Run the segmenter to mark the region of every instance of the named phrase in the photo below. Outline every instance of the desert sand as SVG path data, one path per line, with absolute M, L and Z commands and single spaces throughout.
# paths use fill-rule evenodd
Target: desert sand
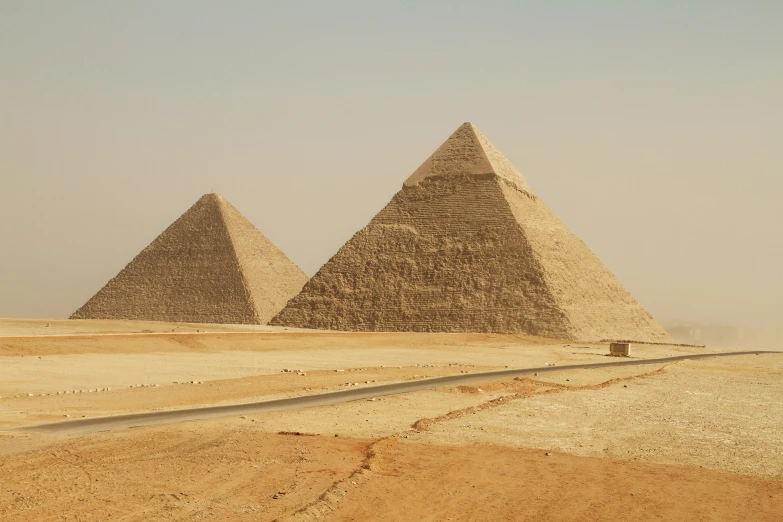
M 118 430 L 51 433 L 28 428 L 46 422 L 300 396 L 440 376 L 539 366 L 607 362 L 608 346 L 515 335 L 321 332 L 270 327 L 103 321 L 1 320 L 0 329 L 0 519 L 5 520 L 655 520 L 779 520 L 783 507 L 783 404 L 783 354 L 745 355 L 626 367 L 562 371 L 403 394 L 306 409 L 235 416 Z M 643 359 L 703 353 L 715 349 L 664 345 L 637 345 L 631 355 Z

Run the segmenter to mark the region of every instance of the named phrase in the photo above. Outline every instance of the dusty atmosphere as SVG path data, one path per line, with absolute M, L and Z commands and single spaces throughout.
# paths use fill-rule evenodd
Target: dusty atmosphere
M 109 431 L 95 429 L 49 432 L 27 428 L 43 423 L 122 414 L 286 398 L 483 371 L 610 362 L 607 344 L 589 344 L 514 335 L 310 332 L 267 327 L 82 320 L 4 320 L 0 321 L 0 483 L 0 519 L 5 520 L 449 520 L 778 520 L 783 508 L 783 404 L 783 354 L 744 355 L 635 366 L 567 370 L 444 387 L 312 408 L 222 417 Z M 631 355 L 638 360 L 704 353 L 714 349 L 663 345 L 637 345 Z
M 285 522 L 561 522 L 783 522 L 783 146 L 783 2 L 386 2 L 0 1 L 0 261 L 0 522 L 272 521 Z

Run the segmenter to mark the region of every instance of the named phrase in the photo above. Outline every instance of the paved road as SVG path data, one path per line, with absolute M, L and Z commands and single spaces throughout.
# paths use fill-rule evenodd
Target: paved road
M 50 432 L 93 432 L 202 419 L 227 416 L 307 408 L 341 403 L 370 398 L 464 384 L 479 381 L 574 369 L 592 369 L 610 367 L 647 365 L 676 362 L 682 360 L 743 355 L 778 354 L 783 352 L 763 351 L 743 351 L 686 355 L 654 359 L 637 359 L 614 361 L 602 363 L 568 365 L 506 370 L 448 376 L 352 389 L 343 391 L 251 403 L 132 414 L 107 417 L 87 418 L 25 427 L 20 429 Z

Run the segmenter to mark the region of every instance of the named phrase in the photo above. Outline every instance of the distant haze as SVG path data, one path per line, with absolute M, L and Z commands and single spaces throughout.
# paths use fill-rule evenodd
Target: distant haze
M 593 3 L 465 2 L 154 2 L 3 1 L 0 11 L 0 317 L 66 317 L 84 303 L 205 192 L 221 193 L 310 276 L 400 190 L 403 182 L 463 121 L 472 121 L 526 177 L 530 186 L 618 277 L 628 290 L 664 324 L 698 323 L 769 329 L 783 318 L 783 2 L 703 2 Z

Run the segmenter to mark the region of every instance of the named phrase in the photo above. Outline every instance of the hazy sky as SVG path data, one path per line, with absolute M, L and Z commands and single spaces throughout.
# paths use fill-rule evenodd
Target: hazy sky
M 457 2 L 67 1 L 0 0 L 0 317 L 66 317 L 89 298 L 205 192 L 220 192 L 310 276 L 387 202 L 410 173 L 463 121 L 473 121 L 525 176 L 534 190 L 596 253 L 640 302 L 662 321 L 728 322 L 751 327 L 779 321 L 783 313 L 783 2 L 774 0 L 667 2 Z

